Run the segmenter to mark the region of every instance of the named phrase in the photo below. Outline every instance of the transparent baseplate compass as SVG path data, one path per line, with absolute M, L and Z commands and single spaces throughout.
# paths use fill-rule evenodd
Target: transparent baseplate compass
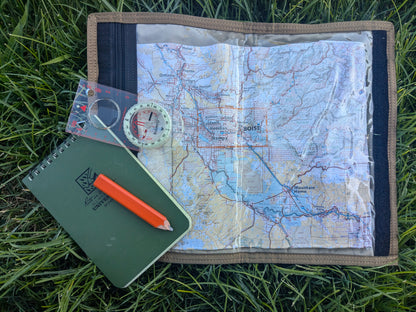
M 108 131 L 109 128 L 127 148 L 138 151 L 142 149 L 161 147 L 171 139 L 173 134 L 180 134 L 183 130 L 183 122 L 178 113 L 169 108 L 169 103 L 159 103 L 153 100 L 140 98 L 136 95 L 128 92 L 85 80 L 80 81 L 71 112 L 67 123 L 66 132 L 111 144 L 120 146 L 120 144 Z

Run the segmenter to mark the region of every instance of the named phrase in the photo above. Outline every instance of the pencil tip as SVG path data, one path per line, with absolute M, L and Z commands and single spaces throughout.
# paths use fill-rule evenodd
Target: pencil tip
M 170 224 L 168 220 L 165 220 L 164 224 L 157 227 L 160 229 L 164 230 L 173 231 L 173 229 Z

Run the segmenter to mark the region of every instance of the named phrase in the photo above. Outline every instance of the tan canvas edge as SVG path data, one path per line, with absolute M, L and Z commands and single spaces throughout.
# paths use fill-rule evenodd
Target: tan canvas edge
M 361 256 L 334 255 L 322 254 L 292 254 L 264 252 L 248 252 L 225 254 L 194 254 L 174 252 L 169 252 L 159 259 L 158 261 L 174 263 L 201 264 L 220 264 L 243 263 L 268 263 L 291 264 L 332 265 L 348 265 L 371 266 L 397 265 L 397 256 L 385 256 L 381 257 Z
M 98 72 L 98 62 L 97 39 L 97 14 L 89 15 L 87 23 L 87 60 L 88 76 L 88 80 L 91 81 L 97 82 L 99 73 Z
M 348 265 L 375 266 L 397 264 L 398 252 L 397 209 L 396 180 L 396 136 L 397 104 L 394 41 L 394 28 L 392 23 L 384 21 L 359 21 L 309 25 L 302 24 L 262 23 L 242 22 L 198 17 L 186 15 L 158 13 L 96 13 L 89 15 L 87 34 L 87 51 L 88 79 L 92 81 L 98 81 L 97 23 L 110 22 L 141 24 L 172 24 L 234 32 L 263 34 L 267 33 L 284 34 L 298 34 L 384 30 L 387 34 L 387 59 L 389 110 L 388 151 L 391 217 L 390 224 L 390 256 L 380 257 L 310 254 L 264 253 L 260 252 L 250 253 L 244 252 L 228 254 L 192 254 L 173 252 L 169 252 L 159 260 L 163 261 L 179 263 L 210 264 L 241 263 L 274 263 L 297 264 L 323 264 Z
M 390 225 L 390 250 L 389 255 L 398 257 L 398 231 L 397 208 L 396 172 L 396 136 L 397 114 L 397 87 L 396 82 L 395 59 L 395 35 L 392 23 L 390 28 L 387 32 L 387 41 L 386 46 L 387 52 L 388 93 L 389 109 L 388 132 L 388 152 L 389 174 L 390 196 L 390 210 L 391 214 Z

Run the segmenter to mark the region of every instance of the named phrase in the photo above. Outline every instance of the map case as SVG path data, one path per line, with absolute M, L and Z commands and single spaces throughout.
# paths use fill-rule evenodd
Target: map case
M 103 14 L 91 14 L 89 21 L 88 58 L 89 80 L 137 95 L 142 114 L 130 127 L 137 127 L 137 136 L 152 141 L 152 131 L 143 132 L 144 123 L 159 122 L 154 116 L 158 112 L 142 106 L 151 103 L 170 116 L 168 139 L 154 147 L 149 143 L 126 142 L 137 146 L 137 157 L 192 217 L 193 228 L 163 259 L 170 262 L 205 263 L 260 262 L 375 265 L 395 263 L 397 256 L 397 226 L 394 169 L 395 111 L 394 60 L 390 51 L 394 34 L 391 24 L 382 22 L 343 23 L 316 25 L 265 24 L 223 21 L 167 14 L 149 14 L 137 13 Z M 124 119 L 128 107 L 120 110 Z

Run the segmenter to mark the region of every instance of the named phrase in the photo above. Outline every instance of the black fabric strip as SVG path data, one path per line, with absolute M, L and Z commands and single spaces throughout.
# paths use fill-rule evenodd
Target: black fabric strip
M 98 82 L 102 84 L 133 93 L 137 93 L 136 37 L 136 24 L 106 23 L 98 23 L 97 28 L 97 37 L 98 59 L 99 73 Z
M 375 191 L 374 189 L 375 219 L 375 256 L 387 256 L 389 253 L 390 239 L 390 194 L 388 162 L 387 154 L 388 150 L 388 123 L 389 113 L 388 90 L 387 56 L 386 49 L 387 36 L 385 31 L 373 31 L 373 86 L 372 91 L 374 107 L 373 120 L 373 155 L 375 166 L 374 171 Z

